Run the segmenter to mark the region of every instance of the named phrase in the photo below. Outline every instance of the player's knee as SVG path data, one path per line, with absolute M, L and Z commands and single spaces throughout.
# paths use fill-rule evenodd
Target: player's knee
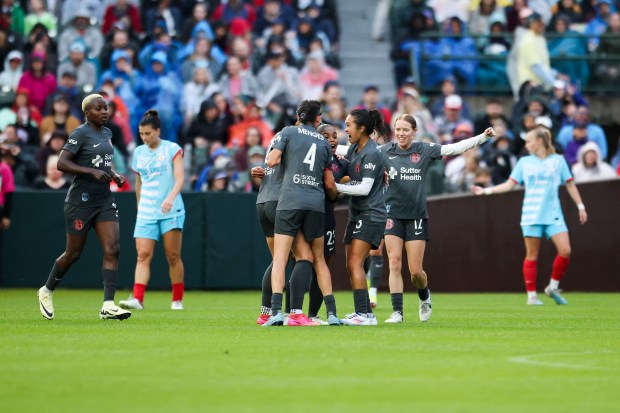
M 391 256 L 393 257 L 389 257 L 389 267 L 391 271 L 400 271 L 402 266 L 402 256 Z
M 170 253 L 166 253 L 166 258 L 170 266 L 174 266 L 178 264 L 179 263 L 181 259 L 180 254 L 179 254 L 176 252 L 172 252 Z
M 424 271 L 420 268 L 416 268 L 418 269 L 412 269 L 411 272 L 411 277 L 412 281 L 422 280 L 424 276 Z
M 150 262 L 152 258 L 152 252 L 147 250 L 138 250 L 137 255 L 137 261 L 141 263 Z
M 104 257 L 107 259 L 118 259 L 118 257 L 120 253 L 120 248 L 118 244 L 107 244 L 104 249 Z
M 67 264 L 72 264 L 79 260 L 81 255 L 81 251 L 66 251 L 64 255 L 64 259 L 69 263 Z M 56 260 L 56 262 L 58 265 L 63 258 L 62 256 Z
M 562 247 L 558 249 L 558 255 L 559 255 L 565 258 L 569 258 L 571 254 L 571 250 L 570 246 L 565 246 L 567 247 Z

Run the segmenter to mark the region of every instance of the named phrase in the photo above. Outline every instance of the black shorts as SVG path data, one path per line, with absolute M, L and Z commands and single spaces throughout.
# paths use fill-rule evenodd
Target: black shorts
M 336 234 L 336 229 L 326 229 L 324 237 L 324 256 L 329 257 L 335 255 L 336 251 L 336 244 L 335 240 Z
M 406 241 L 421 240 L 426 241 L 430 241 L 428 226 L 428 219 L 416 219 L 406 220 L 395 218 L 388 218 L 386 224 L 384 234 L 396 236 Z
M 256 205 L 257 213 L 261 227 L 265 237 L 274 237 L 275 220 L 277 204 L 277 201 L 270 201 Z
M 384 222 L 373 222 L 368 215 L 364 215 L 362 218 L 356 221 L 349 221 L 347 224 L 346 233 L 343 242 L 350 245 L 353 239 L 358 239 L 368 243 L 371 245 L 371 249 L 375 250 L 379 248 L 382 240 L 385 226 Z
M 313 240 L 324 236 L 325 226 L 324 227 L 325 214 L 322 212 L 307 210 L 278 210 L 276 213 L 275 228 L 274 233 L 295 237 L 298 231 L 301 231 L 305 239 L 309 242 Z
M 113 200 L 103 205 L 96 207 L 83 207 L 65 203 L 64 210 L 65 221 L 67 233 L 74 235 L 86 235 L 94 223 L 99 222 L 106 222 L 110 221 L 115 222 L 119 222 L 118 211 L 116 203 Z

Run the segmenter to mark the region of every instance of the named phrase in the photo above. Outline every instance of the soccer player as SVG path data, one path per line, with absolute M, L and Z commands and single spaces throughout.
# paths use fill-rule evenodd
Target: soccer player
M 430 239 L 425 185 L 426 175 L 432 161 L 447 155 L 457 155 L 485 142 L 494 135 L 493 129 L 489 128 L 481 135 L 454 144 L 440 145 L 413 141 L 417 131 L 417 124 L 415 118 L 407 113 L 397 117 L 394 125 L 395 141 L 380 147 L 388 177 L 388 186 L 386 192 L 387 221 L 384 234 L 389 263 L 389 282 L 393 312 L 386 323 L 403 323 L 403 296 L 404 286 L 401 272 L 402 268 L 403 246 L 407 253 L 408 263 L 412 282 L 417 289 L 419 300 L 419 319 L 423 322 L 428 321 L 432 313 L 432 307 L 427 274 L 422 266 L 426 244 Z
M 530 155 L 520 158 L 507 181 L 494 187 L 484 188 L 475 186 L 471 189 L 476 195 L 508 192 L 518 184 L 525 186 L 525 192 L 520 222 L 526 250 L 526 255 L 523 265 L 523 273 L 527 295 L 527 305 L 539 305 L 544 304 L 538 298 L 536 290 L 537 268 L 537 260 L 543 235 L 552 241 L 558 252 L 553 264 L 550 281 L 544 292 L 558 304 L 567 304 L 559 288 L 559 284 L 564 275 L 569 263 L 571 250 L 568 230 L 564 220 L 557 190 L 561 184 L 565 184 L 568 193 L 578 208 L 580 224 L 586 224 L 588 217 L 586 210 L 564 157 L 555 153 L 550 130 L 540 127 L 528 132 L 525 138 L 525 145 Z
M 151 275 L 150 267 L 156 242 L 162 239 L 166 256 L 169 266 L 169 274 L 172 285 L 172 310 L 183 310 L 184 278 L 184 268 L 181 256 L 182 234 L 185 218 L 184 204 L 180 194 L 184 181 L 183 149 L 177 144 L 161 138 L 161 121 L 156 110 L 147 110 L 139 124 L 139 133 L 144 145 L 138 146 L 134 152 L 132 168 L 136 174 L 137 217 L 134 234 L 136 240 L 137 258 L 132 298 L 119 302 L 119 306 L 128 309 L 143 309 L 145 290 Z
M 86 122 L 73 130 L 60 154 L 57 166 L 60 171 L 74 174 L 74 178 L 65 200 L 64 213 L 67 233 L 66 248 L 62 255 L 56 259 L 45 285 L 38 290 L 39 305 L 42 316 L 49 320 L 54 319 L 53 292 L 73 263 L 80 258 L 90 227 L 94 228 L 104 253 L 102 274 L 104 287 L 104 302 L 99 314 L 101 319 L 115 319 L 124 320 L 131 316 L 130 312 L 115 306 L 114 299 L 116 289 L 119 248 L 119 227 L 118 210 L 110 189 L 111 179 L 120 187 L 124 184 L 126 179 L 112 170 L 114 151 L 111 141 L 112 132 L 104 126 L 108 118 L 108 105 L 100 94 L 92 94 L 85 97 L 81 103 Z
M 382 241 L 386 218 L 384 187 L 385 182 L 383 160 L 376 143 L 370 137 L 374 130 L 385 136 L 390 136 L 380 112 L 375 110 L 355 109 L 345 118 L 345 131 L 349 137 L 350 146 L 346 156 L 349 163 L 347 173 L 351 181 L 346 184 L 335 184 L 339 193 L 351 195 L 349 203 L 349 218 L 344 239 L 347 266 L 353 290 L 355 312 L 340 321 L 347 325 L 376 325 L 377 321 L 370 304 L 364 268 L 364 262 L 371 249 L 377 249 Z
M 332 125 L 326 124 L 321 124 L 316 130 L 326 138 L 332 150 L 332 158 L 328 167 L 331 171 L 334 177 L 335 182 L 338 182 L 346 175 L 348 166 L 346 159 L 334 156 L 338 145 L 338 138 L 336 130 Z M 334 213 L 333 198 L 332 200 L 327 193 L 325 199 L 325 225 L 324 248 L 325 261 L 329 265 L 331 258 L 335 255 L 336 249 L 336 223 Z M 323 296 L 319 286 L 316 271 L 313 271 L 313 275 L 309 290 L 309 296 L 308 317 L 313 321 L 322 324 L 328 324 L 319 318 L 318 314 L 323 300 Z
M 282 301 L 285 279 L 285 268 L 290 250 L 293 246 L 297 262 L 291 276 L 290 286 L 291 292 L 291 312 L 288 322 L 289 326 L 319 325 L 303 314 L 302 309 L 304 297 L 314 264 L 328 314 L 328 324 L 340 324 L 337 316 L 335 299 L 332 293 L 330 272 L 324 257 L 324 225 L 325 215 L 324 204 L 325 190 L 335 197 L 335 186 L 332 173 L 326 170 L 332 155 L 330 147 L 324 137 L 315 130 L 321 120 L 321 109 L 320 102 L 312 100 L 304 100 L 298 107 L 296 115 L 299 126 L 286 127 L 281 132 L 280 138 L 266 157 L 269 168 L 279 164 L 284 168 L 284 176 L 276 213 L 272 275 L 272 315 L 263 326 L 283 325 Z

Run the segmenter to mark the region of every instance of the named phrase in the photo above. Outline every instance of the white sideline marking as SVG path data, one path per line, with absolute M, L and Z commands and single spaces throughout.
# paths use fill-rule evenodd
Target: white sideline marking
M 540 366 L 573 369 L 578 370 L 591 370 L 614 371 L 618 371 L 618 368 L 614 368 L 584 365 L 569 363 L 535 360 L 532 358 L 546 357 L 550 357 L 566 355 L 576 355 L 599 354 L 608 354 L 613 353 L 610 351 L 587 351 L 583 352 L 567 352 L 541 353 L 512 357 L 508 357 L 508 361 L 521 364 L 538 365 Z

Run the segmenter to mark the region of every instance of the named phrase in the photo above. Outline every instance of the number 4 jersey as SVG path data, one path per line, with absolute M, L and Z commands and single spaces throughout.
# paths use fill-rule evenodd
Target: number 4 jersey
M 278 202 L 277 210 L 308 210 L 321 212 L 325 211 L 324 199 L 323 174 L 331 159 L 332 155 L 331 149 L 325 138 L 309 125 L 285 127 L 281 132 L 279 141 L 275 142 L 274 148 L 282 151 L 281 167 L 284 167 L 284 175 L 281 192 Z

